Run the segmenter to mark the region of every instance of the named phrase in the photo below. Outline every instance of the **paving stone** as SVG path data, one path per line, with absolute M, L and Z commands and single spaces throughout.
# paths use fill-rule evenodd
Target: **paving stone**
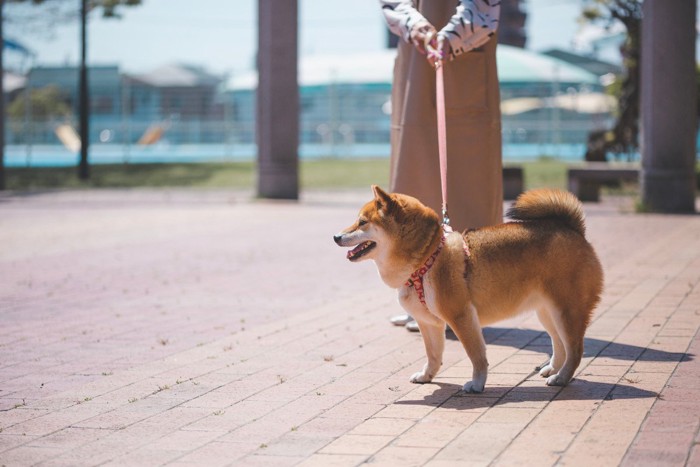
M 407 379 L 426 361 L 420 336 L 389 325 L 386 319 L 400 311 L 394 293 L 381 284 L 371 263 L 348 264 L 343 251 L 332 242 L 332 234 L 351 222 L 368 191 L 306 192 L 299 203 L 253 202 L 250 195 L 223 191 L 153 190 L 87 190 L 39 194 L 28 197 L 0 194 L 0 277 L 0 320 L 0 465 L 249 465 L 356 466 L 368 461 L 382 465 L 696 465 L 700 460 L 700 390 L 696 387 L 700 376 L 700 217 L 629 213 L 630 199 L 605 198 L 601 204 L 585 204 L 588 237 L 598 252 L 605 271 L 605 290 L 586 337 L 585 355 L 574 380 L 565 388 L 548 387 L 534 370 L 550 357 L 551 343 L 534 316 L 525 314 L 484 330 L 491 371 L 484 394 L 459 394 L 473 369 L 460 344 L 448 333 L 442 370 L 431 384 L 413 385 Z

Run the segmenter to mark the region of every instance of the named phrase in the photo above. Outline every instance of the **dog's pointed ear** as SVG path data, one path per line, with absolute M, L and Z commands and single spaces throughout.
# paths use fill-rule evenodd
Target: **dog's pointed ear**
M 394 204 L 394 201 L 389 194 L 384 191 L 377 185 L 372 185 L 372 190 L 375 198 L 375 202 L 379 210 L 383 210 L 388 211 L 390 207 Z

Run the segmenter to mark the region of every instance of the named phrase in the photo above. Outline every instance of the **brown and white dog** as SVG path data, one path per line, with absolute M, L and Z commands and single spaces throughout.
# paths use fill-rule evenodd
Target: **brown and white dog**
M 599 300 L 603 285 L 603 271 L 593 248 L 586 239 L 582 205 L 574 195 L 564 191 L 545 189 L 529 191 L 520 196 L 507 214 L 514 222 L 468 231 L 463 234 L 445 231 L 437 214 L 413 197 L 400 194 L 389 194 L 373 185 L 374 198 L 362 208 L 355 223 L 334 236 L 335 243 L 344 247 L 354 247 L 346 254 L 349 261 L 374 260 L 383 281 L 390 287 L 398 289 L 400 303 L 418 323 L 425 345 L 428 360 L 422 370 L 412 375 L 410 380 L 415 383 L 429 383 L 440 369 L 445 341 L 445 323 L 449 324 L 465 349 L 473 365 L 473 378 L 462 387 L 465 392 L 483 392 L 487 377 L 488 363 L 481 327 L 526 311 L 534 310 L 551 339 L 553 350 L 550 362 L 539 371 L 549 385 L 565 385 L 571 380 L 583 354 L 584 335 L 592 313 Z

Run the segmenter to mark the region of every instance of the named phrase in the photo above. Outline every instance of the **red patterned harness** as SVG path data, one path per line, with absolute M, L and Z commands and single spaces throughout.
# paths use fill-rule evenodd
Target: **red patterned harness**
M 431 255 L 423 264 L 423 265 L 411 274 L 405 285 L 408 287 L 414 287 L 419 299 L 423 305 L 426 305 L 424 288 L 423 283 L 423 278 L 427 272 L 431 269 L 435 262 L 445 243 L 448 234 L 452 232 L 452 230 L 449 225 L 443 224 L 443 233 L 440 243 L 436 249 Z M 465 241 L 463 241 L 464 246 L 465 258 L 470 256 L 469 248 Z

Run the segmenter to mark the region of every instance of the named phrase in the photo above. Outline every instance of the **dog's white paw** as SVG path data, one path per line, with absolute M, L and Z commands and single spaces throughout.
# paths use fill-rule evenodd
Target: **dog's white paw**
M 556 373 L 556 371 L 551 364 L 547 364 L 540 369 L 539 374 L 542 377 L 546 378 Z
M 421 384 L 428 383 L 432 381 L 432 376 L 424 371 L 420 371 L 413 374 L 410 378 L 410 382 L 412 383 Z
M 547 386 L 566 386 L 568 382 L 563 379 L 559 374 L 556 374 L 549 376 L 546 382 Z
M 467 393 L 482 393 L 484 390 L 485 383 L 479 383 L 474 381 L 470 381 L 466 383 L 465 383 L 462 389 L 462 392 Z

